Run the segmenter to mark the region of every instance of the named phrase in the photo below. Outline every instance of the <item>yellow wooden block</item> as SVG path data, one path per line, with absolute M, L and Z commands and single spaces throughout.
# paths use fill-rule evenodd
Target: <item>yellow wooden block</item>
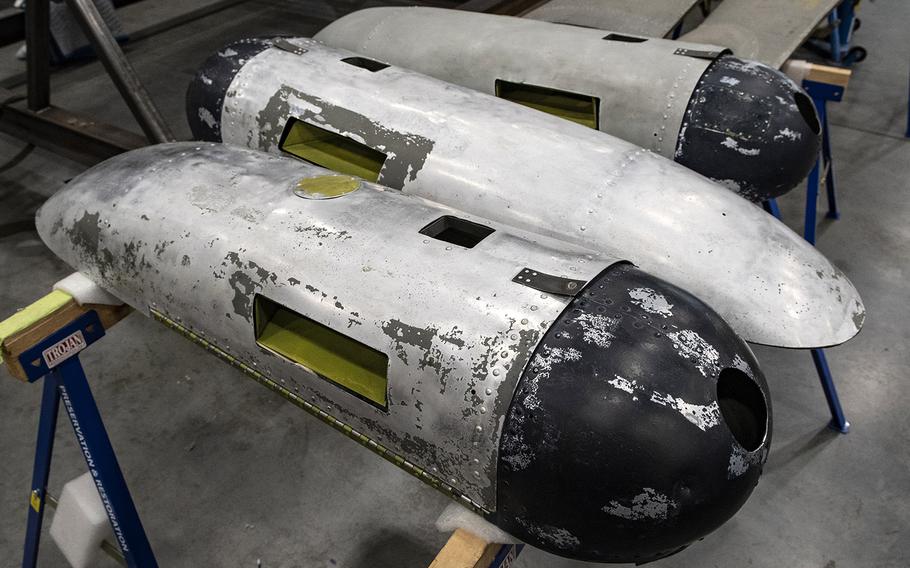
M 475 535 L 462 529 L 457 529 L 431 564 L 429 568 L 488 568 L 495 557 L 496 553 L 501 545 L 490 543 Z

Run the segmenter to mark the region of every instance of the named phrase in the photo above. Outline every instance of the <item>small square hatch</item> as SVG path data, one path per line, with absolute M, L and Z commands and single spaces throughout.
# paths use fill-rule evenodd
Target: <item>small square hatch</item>
M 468 249 L 472 248 L 495 231 L 493 228 L 453 216 L 447 215 L 439 218 L 422 228 L 419 232 L 432 238 L 460 246 Z

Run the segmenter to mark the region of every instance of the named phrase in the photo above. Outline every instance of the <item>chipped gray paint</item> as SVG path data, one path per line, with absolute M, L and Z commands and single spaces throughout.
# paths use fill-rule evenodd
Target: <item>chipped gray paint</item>
M 678 504 L 667 496 L 658 492 L 651 488 L 643 488 L 642 492 L 624 503 L 614 500 L 601 509 L 607 514 L 631 520 L 642 520 L 646 519 L 665 520 L 677 510 Z
M 745 373 L 750 377 L 754 379 L 755 375 L 753 370 L 749 364 L 739 355 L 737 354 L 734 358 L 731 366 Z
M 386 153 L 388 157 L 384 162 L 377 182 L 397 189 L 414 179 L 423 166 L 434 145 L 433 140 L 418 135 L 392 130 L 360 114 L 328 102 L 287 85 L 282 85 L 256 117 L 257 128 L 248 131 L 249 146 L 278 152 L 280 139 L 288 117 L 293 116 L 305 122 L 336 133 L 348 136 L 372 148 Z
M 658 315 L 664 318 L 669 317 L 673 315 L 672 311 L 673 305 L 669 303 L 663 295 L 658 293 L 650 288 L 636 288 L 629 291 L 629 295 L 633 302 L 647 312 L 654 315 Z
M 707 342 L 696 332 L 692 330 L 681 330 L 666 334 L 673 342 L 674 347 L 682 358 L 692 361 L 701 374 L 707 378 L 715 378 L 720 370 L 719 363 L 719 352 Z
M 603 349 L 608 348 L 615 337 L 613 333 L 620 322 L 619 318 L 612 318 L 604 315 L 596 314 L 590 314 L 584 313 L 579 318 L 575 319 L 582 328 L 583 340 L 588 343 L 592 343 Z
M 738 444 L 734 443 L 731 450 L 730 458 L 728 468 L 728 479 L 734 479 L 741 476 L 748 471 L 753 466 L 764 462 L 767 457 L 767 449 L 764 443 L 761 449 L 753 452 L 748 452 Z
M 527 388 L 530 394 L 525 401 L 524 406 L 529 409 L 534 410 L 541 408 L 541 402 L 536 396 L 538 385 L 541 380 L 546 381 L 549 377 L 549 373 L 555 365 L 561 364 L 567 361 L 578 361 L 581 357 L 580 352 L 572 348 L 565 349 L 546 346 L 540 353 L 535 354 L 533 361 L 533 367 L 536 372 L 534 376 L 527 381 Z
M 748 156 L 756 156 L 760 155 L 760 149 L 754 148 L 748 148 L 740 147 L 738 141 L 728 136 L 720 144 L 725 147 L 733 150 L 743 155 Z
M 802 133 L 794 131 L 788 128 L 785 128 L 780 130 L 773 138 L 774 141 L 784 140 L 797 141 L 802 137 Z
M 617 375 L 607 383 L 619 390 L 630 394 L 633 401 L 645 400 L 677 411 L 681 416 L 701 430 L 705 431 L 720 424 L 721 418 L 720 409 L 716 400 L 707 405 L 693 404 L 671 394 L 654 391 L 649 392 L 635 381 Z
M 556 549 L 568 552 L 577 549 L 581 544 L 580 540 L 569 531 L 563 528 L 546 525 L 540 526 L 531 523 L 520 517 L 517 520 L 528 532 L 549 544 Z
M 288 109 L 293 104 L 322 127 L 344 133 L 350 126 L 332 125 L 324 109 L 348 109 L 347 125 L 351 116 L 363 117 L 350 137 L 370 143 L 399 163 L 402 140 L 430 139 L 434 144 L 422 164 L 408 163 L 406 178 L 383 174 L 382 181 L 402 191 L 514 226 L 628 259 L 648 272 L 693 292 L 722 315 L 744 339 L 757 343 L 796 348 L 828 346 L 841 343 L 856 334 L 862 321 L 861 299 L 849 280 L 805 240 L 759 208 L 680 165 L 603 133 L 483 94 L 394 67 L 374 73 L 341 62 L 352 52 L 328 48 L 312 40 L 288 39 L 308 50 L 303 56 L 272 48 L 259 53 L 244 66 L 231 84 L 221 118 L 224 141 L 275 151 L 275 137 L 287 119 L 269 111 L 270 119 L 262 123 L 260 114 L 278 92 L 287 87 L 304 94 L 307 100 L 289 94 Z
M 651 402 L 674 409 L 678 412 L 687 420 L 703 431 L 716 426 L 720 423 L 721 416 L 718 403 L 715 401 L 708 405 L 700 405 L 687 403 L 683 399 L 675 397 L 671 395 L 654 392 L 651 396 Z
M 545 295 L 510 280 L 527 265 L 553 274 L 590 280 L 615 260 L 573 245 L 513 229 L 365 182 L 359 191 L 328 201 L 301 200 L 292 193 L 297 180 L 330 172 L 299 161 L 224 145 L 179 143 L 149 147 L 115 157 L 76 177 L 41 208 L 36 221 L 40 236 L 56 254 L 105 289 L 144 314 L 152 309 L 195 333 L 300 398 L 309 401 L 458 490 L 488 511 L 496 508 L 496 464 L 501 426 L 517 383 L 543 332 L 568 304 L 568 298 Z M 252 323 L 253 297 L 258 293 L 389 355 L 388 412 L 362 401 L 302 367 L 256 345 Z M 493 226 L 497 231 L 471 250 L 426 237 L 417 231 L 443 214 L 454 214 Z
M 541 352 L 535 353 L 532 363 L 533 373 L 528 376 L 524 383 L 528 393 L 524 400 L 523 406 L 529 411 L 536 411 L 542 409 L 542 401 L 536 396 L 541 381 L 549 380 L 549 375 L 555 365 L 573 361 L 578 361 L 581 357 L 580 352 L 572 348 L 567 349 L 544 346 Z M 503 439 L 503 458 L 514 470 L 519 471 L 525 469 L 531 465 L 536 456 L 535 448 L 528 445 L 523 438 L 519 427 L 516 434 Z M 522 424 L 527 418 L 527 413 L 513 415 L 513 421 L 518 425 Z M 501 411 L 506 412 L 507 407 L 503 407 Z

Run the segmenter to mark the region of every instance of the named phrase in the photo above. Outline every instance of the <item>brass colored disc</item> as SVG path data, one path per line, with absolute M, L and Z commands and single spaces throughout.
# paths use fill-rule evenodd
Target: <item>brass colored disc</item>
M 299 196 L 308 199 L 320 200 L 337 198 L 357 190 L 361 187 L 363 181 L 355 177 L 344 175 L 334 175 L 334 174 L 302 179 L 295 184 L 294 193 Z

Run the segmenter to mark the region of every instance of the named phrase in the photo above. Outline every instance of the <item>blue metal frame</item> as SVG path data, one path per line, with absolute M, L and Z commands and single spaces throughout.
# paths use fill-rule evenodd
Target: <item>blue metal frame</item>
M 811 353 L 828 405 L 832 418 L 829 424 L 829 427 L 843 434 L 849 433 L 850 423 L 847 421 L 840 403 L 839 397 L 827 361 L 825 353 L 823 349 L 812 349 Z
M 822 138 L 821 154 L 808 177 L 805 216 L 804 237 L 812 244 L 816 244 L 817 208 L 818 193 L 821 178 L 824 172 L 825 184 L 828 202 L 828 210 L 826 217 L 832 219 L 840 219 L 840 213 L 837 206 L 835 172 L 832 158 L 827 109 L 827 101 L 840 102 L 844 94 L 844 89 L 839 86 L 808 80 L 803 80 L 802 85 L 813 101 L 817 110 Z
M 96 311 L 89 311 L 24 352 L 19 359 L 30 383 L 45 377 L 30 498 L 25 547 L 22 566 L 28 568 L 36 567 L 44 510 L 59 406 L 62 401 L 75 433 L 77 440 L 108 516 L 116 539 L 129 567 L 144 568 L 157 568 L 157 563 L 133 502 L 77 354 L 105 335 L 104 330 Z M 42 353 L 75 334 L 80 334 L 85 344 L 52 369 Z

